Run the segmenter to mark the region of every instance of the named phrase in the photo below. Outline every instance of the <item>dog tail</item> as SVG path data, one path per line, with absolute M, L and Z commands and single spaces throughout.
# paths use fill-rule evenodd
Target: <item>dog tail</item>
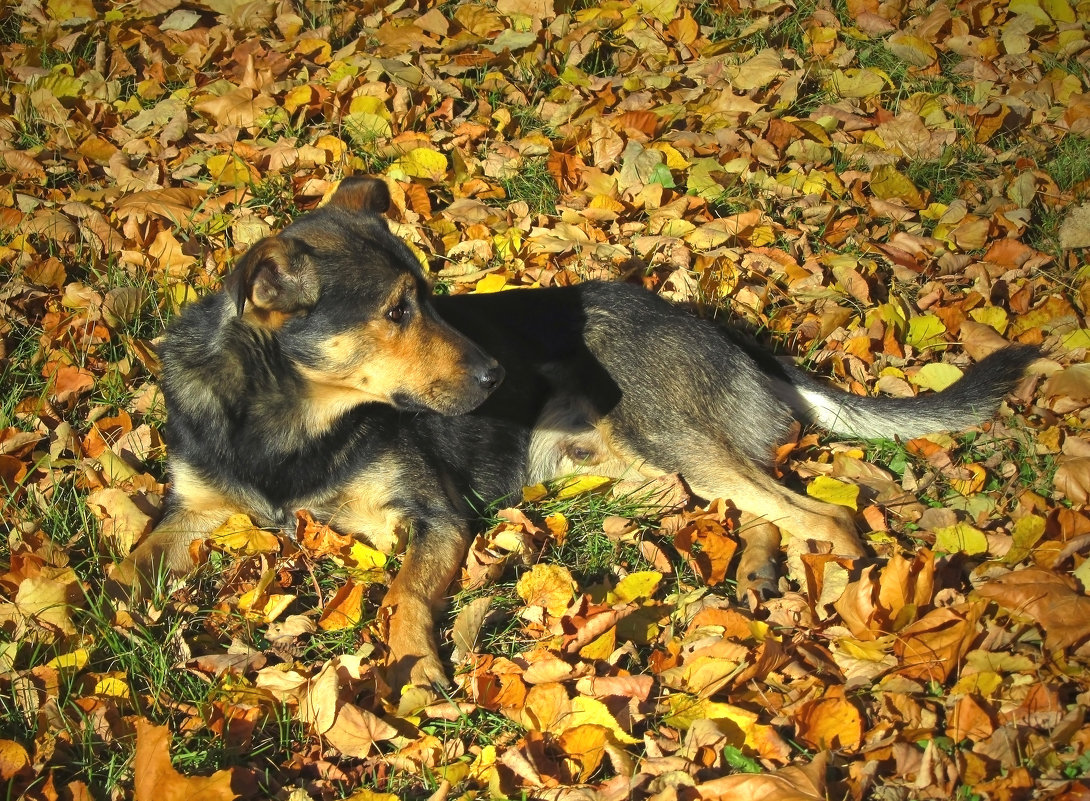
M 930 433 L 959 430 L 979 424 L 993 415 L 1006 394 L 1011 391 L 1030 364 L 1041 355 L 1038 347 L 1018 345 L 995 351 L 969 368 L 960 379 L 940 393 L 908 398 L 873 398 L 848 394 L 826 386 L 800 371 L 792 370 L 789 378 L 795 393 L 796 413 L 806 422 L 815 424 L 834 433 L 868 439 L 908 439 Z

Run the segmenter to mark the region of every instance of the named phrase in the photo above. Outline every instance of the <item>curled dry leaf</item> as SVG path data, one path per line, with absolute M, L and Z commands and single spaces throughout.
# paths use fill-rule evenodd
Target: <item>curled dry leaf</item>
M 986 583 L 975 591 L 980 597 L 993 601 L 1017 616 L 1027 618 L 1038 624 L 1043 632 L 1046 645 L 1050 648 L 1063 649 L 1084 642 L 1090 635 L 1090 597 L 1077 589 L 1073 580 L 1056 572 L 1039 568 L 1025 568 L 1013 571 Z

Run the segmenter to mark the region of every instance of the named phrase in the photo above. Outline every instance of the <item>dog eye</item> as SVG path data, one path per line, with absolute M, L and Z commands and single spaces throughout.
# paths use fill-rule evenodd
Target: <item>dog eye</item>
M 405 301 L 401 301 L 395 306 L 389 309 L 385 315 L 388 320 L 395 323 L 401 323 L 408 314 L 409 310 L 408 305 Z

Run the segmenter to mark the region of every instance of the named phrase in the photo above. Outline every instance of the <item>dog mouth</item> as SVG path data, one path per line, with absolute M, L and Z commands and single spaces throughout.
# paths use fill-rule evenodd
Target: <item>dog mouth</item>
M 391 405 L 399 411 L 413 413 L 435 413 L 447 416 L 456 416 L 471 412 L 483 403 L 491 394 L 491 389 L 481 389 L 458 394 L 430 393 L 426 397 L 403 391 L 395 392 L 390 399 Z

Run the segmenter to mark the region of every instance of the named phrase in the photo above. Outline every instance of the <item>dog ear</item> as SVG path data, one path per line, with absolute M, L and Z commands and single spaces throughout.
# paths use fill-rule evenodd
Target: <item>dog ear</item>
M 224 287 L 234 298 L 238 314 L 242 316 L 248 302 L 258 311 L 291 314 L 307 310 L 317 301 L 319 290 L 318 277 L 305 253 L 305 246 L 297 240 L 282 236 L 273 236 L 260 240 L 246 253 L 235 270 L 224 280 Z
M 380 179 L 353 176 L 343 179 L 336 191 L 329 201 L 329 205 L 338 206 L 352 212 L 368 212 L 383 215 L 389 208 L 391 200 L 389 190 L 385 182 Z

